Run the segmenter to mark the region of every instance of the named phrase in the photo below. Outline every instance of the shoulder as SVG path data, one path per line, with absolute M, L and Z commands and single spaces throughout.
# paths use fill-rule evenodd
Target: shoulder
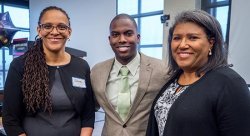
M 146 55 L 142 53 L 141 54 L 140 52 L 141 60 L 149 62 L 153 64 L 163 64 L 164 62 L 162 60 L 152 57 Z
M 10 68 L 15 68 L 16 69 L 23 70 L 25 62 L 24 56 L 22 55 L 18 57 L 13 59 L 10 65 Z
M 80 67 L 84 67 L 89 69 L 89 65 L 87 61 L 81 58 L 77 57 L 73 55 L 71 55 L 71 59 L 70 64 L 75 67 L 79 68 Z
M 103 69 L 103 68 L 108 66 L 112 66 L 114 61 L 114 58 L 112 58 L 107 60 L 106 60 L 98 63 L 94 65 L 91 71 L 95 71 L 99 69 Z
M 14 64 L 22 64 L 23 63 L 24 65 L 25 58 L 24 60 L 24 55 L 21 55 L 21 56 L 14 58 L 11 63 Z
M 226 82 L 230 81 L 237 82 L 237 80 L 244 80 L 237 72 L 232 69 L 228 67 L 222 67 L 218 68 L 214 70 L 211 71 L 211 76 L 216 77 L 216 78 L 221 80 L 225 82 L 228 81 Z
M 167 73 L 168 71 L 168 67 L 167 62 L 159 59 L 148 56 L 142 53 L 140 53 L 141 55 L 141 65 L 144 66 L 149 66 L 154 70 L 156 70 L 160 72 Z
M 203 87 L 207 87 L 209 88 L 214 87 L 213 91 L 214 90 L 220 90 L 219 92 L 229 93 L 230 91 L 230 94 L 241 93 L 249 93 L 249 91 L 247 85 L 245 81 L 237 72 L 232 69 L 228 67 L 220 67 L 222 68 L 218 68 L 211 71 L 206 75 L 202 83 Z M 222 91 L 223 90 L 225 91 Z
M 169 79 L 170 76 L 168 71 L 169 71 L 168 65 L 167 65 L 166 61 L 165 61 L 155 58 L 142 54 L 144 53 L 139 53 L 141 54 L 141 63 L 140 67 L 144 69 L 146 68 L 147 69 L 151 69 L 152 71 L 152 77 L 160 78 L 164 80 L 164 82 Z

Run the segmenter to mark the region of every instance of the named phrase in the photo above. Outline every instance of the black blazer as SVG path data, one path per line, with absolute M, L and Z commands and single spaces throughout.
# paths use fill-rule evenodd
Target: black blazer
M 245 81 L 234 71 L 227 67 L 220 68 L 211 71 L 206 74 L 200 79 L 188 87 L 179 97 L 174 103 L 170 109 L 167 120 L 165 126 L 164 132 L 163 136 L 250 136 L 250 93 Z M 180 76 L 177 74 L 162 88 L 160 92 L 155 99 L 151 109 L 148 125 L 147 132 L 147 136 L 159 136 L 158 128 L 154 113 L 154 107 L 156 102 L 169 85 L 176 79 Z
M 90 69 L 88 63 L 84 60 L 74 56 L 71 56 L 71 60 L 69 64 L 58 68 L 56 67 L 48 66 L 49 71 L 49 75 L 50 87 L 55 79 L 55 70 L 58 69 L 64 89 L 74 107 L 76 111 L 82 119 L 82 127 L 94 127 L 94 121 L 95 117 L 94 108 L 93 95 L 90 80 Z M 9 70 L 5 85 L 4 95 L 3 110 L 3 122 L 4 128 L 7 134 L 11 136 L 15 136 L 24 132 L 22 125 L 22 122 L 25 116 L 34 116 L 36 113 L 26 111 L 26 107 L 23 101 L 23 95 L 22 91 L 21 86 L 22 85 L 21 80 L 23 76 L 24 67 L 24 56 L 19 57 L 14 59 L 11 64 Z M 73 87 L 72 83 L 72 77 L 80 78 L 85 80 L 86 84 L 86 88 Z

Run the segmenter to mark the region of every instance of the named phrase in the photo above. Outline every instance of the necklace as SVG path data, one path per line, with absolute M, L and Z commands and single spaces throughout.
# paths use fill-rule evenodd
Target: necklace
M 190 86 L 191 85 L 183 85 L 179 84 L 177 80 L 176 81 L 176 85 L 175 94 L 176 94 L 181 91 L 186 89 L 186 88 Z

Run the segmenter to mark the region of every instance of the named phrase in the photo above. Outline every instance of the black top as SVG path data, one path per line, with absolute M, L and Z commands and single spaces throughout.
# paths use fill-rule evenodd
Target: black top
M 71 56 L 71 60 L 69 64 L 59 68 L 49 66 L 49 76 L 50 86 L 52 87 L 53 83 L 55 79 L 55 71 L 58 70 L 64 90 L 68 97 L 72 105 L 74 110 L 81 119 L 81 127 L 94 127 L 94 120 L 95 116 L 94 109 L 93 94 L 90 81 L 90 69 L 86 61 L 82 59 L 78 58 L 74 56 Z M 4 128 L 8 136 L 15 136 L 19 134 L 24 133 L 25 131 L 22 125 L 25 117 L 30 116 L 36 116 L 37 113 L 26 112 L 25 103 L 23 103 L 23 96 L 21 88 L 21 80 L 23 76 L 23 71 L 24 60 L 23 55 L 19 57 L 14 59 L 11 64 L 9 70 L 5 85 L 4 97 L 3 110 L 3 122 Z M 78 81 L 86 83 L 79 85 Z
M 197 81 L 186 89 L 173 104 L 169 111 L 163 134 L 163 136 L 250 136 L 250 93 L 247 86 L 245 81 L 234 71 L 228 67 L 224 67 L 213 70 L 207 73 Z M 156 102 L 166 89 L 172 82 L 180 76 L 177 74 L 162 88 L 160 92 L 155 99 L 152 107 L 149 119 L 147 131 L 147 136 L 159 136 L 157 124 L 154 114 L 154 107 Z

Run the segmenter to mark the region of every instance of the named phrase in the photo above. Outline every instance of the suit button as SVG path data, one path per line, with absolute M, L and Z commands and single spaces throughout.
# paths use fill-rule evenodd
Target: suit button
M 127 127 L 125 123 L 123 126 L 123 128 L 126 128 Z

